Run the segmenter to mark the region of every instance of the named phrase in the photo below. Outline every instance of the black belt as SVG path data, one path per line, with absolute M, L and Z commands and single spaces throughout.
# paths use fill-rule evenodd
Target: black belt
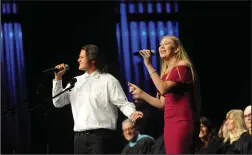
M 112 133 L 116 130 L 106 129 L 93 129 L 91 130 L 87 130 L 83 131 L 75 132 L 75 134 L 79 135 L 86 134 L 84 135 L 93 134 L 105 134 Z

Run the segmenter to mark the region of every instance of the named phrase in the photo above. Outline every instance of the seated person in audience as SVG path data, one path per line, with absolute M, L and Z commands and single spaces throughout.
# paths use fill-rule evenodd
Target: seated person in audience
M 213 126 L 211 122 L 208 118 L 204 117 L 201 117 L 200 120 L 200 130 L 199 137 L 201 141 L 201 146 L 198 148 L 197 149 L 196 154 L 212 154 L 216 153 L 222 141 L 222 139 L 218 138 L 215 133 L 213 129 Z
M 124 148 L 122 152 L 122 154 L 146 154 L 150 152 L 151 151 L 151 147 L 154 143 L 154 138 L 150 137 L 152 136 L 144 135 L 140 134 L 135 128 L 135 121 L 134 123 L 131 119 L 127 119 L 123 121 L 122 126 L 123 134 L 125 138 L 129 143 Z
M 249 141 L 249 138 L 248 133 L 246 129 L 245 123 L 243 117 L 243 111 L 238 109 L 234 109 L 234 110 L 229 111 L 226 116 L 226 121 L 227 133 L 223 142 L 220 146 L 217 152 L 217 153 L 226 154 L 246 154 L 251 153 L 251 141 Z
M 244 119 L 248 132 L 250 136 L 252 136 L 251 125 L 252 121 L 251 123 L 251 105 L 250 105 L 246 107 L 244 111 Z
M 205 153 L 211 137 L 212 129 L 212 125 L 211 121 L 207 118 L 205 117 L 201 117 L 200 120 L 200 130 L 199 137 L 201 141 L 201 146 L 198 147 L 196 151 L 196 153 Z
M 252 138 L 251 123 L 252 123 L 251 120 L 251 105 L 250 105 L 246 107 L 244 111 L 244 119 L 248 132 L 246 133 L 250 136 L 246 136 L 249 138 L 245 140 L 249 141 L 250 147 L 248 153 L 251 154 L 252 154 Z
M 147 154 L 166 154 L 164 146 L 164 138 L 165 137 L 161 136 L 155 141 L 154 145 L 152 145 L 151 150 L 152 151 Z

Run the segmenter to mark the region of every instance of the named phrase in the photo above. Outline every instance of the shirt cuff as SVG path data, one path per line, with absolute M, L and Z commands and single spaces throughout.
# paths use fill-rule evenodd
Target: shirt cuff
M 53 85 L 57 85 L 62 84 L 62 80 L 57 80 L 53 79 Z
M 130 107 L 131 108 L 127 107 L 128 108 L 124 109 L 124 114 L 129 118 L 130 118 L 131 114 L 135 112 L 136 112 L 136 110 Z

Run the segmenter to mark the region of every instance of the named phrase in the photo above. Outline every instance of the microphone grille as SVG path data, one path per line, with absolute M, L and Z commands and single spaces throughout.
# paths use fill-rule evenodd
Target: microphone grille
M 68 64 L 65 64 L 66 71 L 69 71 L 70 67 Z
M 154 54 L 155 54 L 155 50 L 151 50 L 151 53 Z

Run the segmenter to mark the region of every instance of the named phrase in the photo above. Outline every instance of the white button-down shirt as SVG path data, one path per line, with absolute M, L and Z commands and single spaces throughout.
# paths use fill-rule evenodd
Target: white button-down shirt
M 125 116 L 130 117 L 131 114 L 136 111 L 135 109 L 135 105 L 127 100 L 127 98 L 118 80 L 111 75 L 107 73 L 101 75 L 97 70 L 91 74 L 86 73 L 80 76 L 76 77 L 77 81 L 74 88 L 70 92 L 68 91 L 53 99 L 54 106 L 59 108 L 71 103 L 72 110 L 74 121 L 74 131 L 82 131 L 94 129 L 103 128 L 115 130 L 118 116 L 118 111 L 117 106 L 122 111 Z M 52 95 L 54 96 L 60 92 L 64 90 L 62 86 L 62 80 L 53 80 L 53 86 Z M 67 88 L 71 85 L 69 84 L 65 87 Z

